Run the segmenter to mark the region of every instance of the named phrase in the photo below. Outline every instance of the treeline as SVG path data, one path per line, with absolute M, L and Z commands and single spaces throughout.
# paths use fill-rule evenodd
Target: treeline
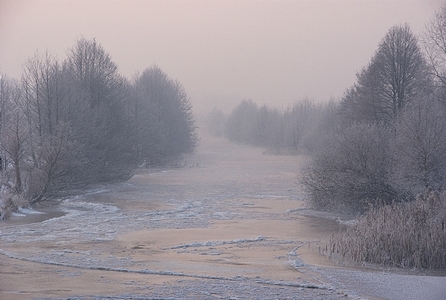
M 177 158 L 180 154 L 193 151 L 198 141 L 190 103 L 183 86 L 178 82 L 171 79 L 159 68 L 154 66 L 136 75 L 131 82 L 123 77 L 109 55 L 97 41 L 81 38 L 67 53 L 67 58 L 60 62 L 48 53 L 42 54 L 37 53 L 25 62 L 21 80 L 13 80 L 2 74 L 0 80 L 0 145 L 1 187 L 3 207 L 18 197 L 32 204 L 58 195 L 62 192 L 94 183 L 128 178 L 135 166 L 163 164 Z
M 334 101 L 322 104 L 315 104 L 307 100 L 301 101 L 286 109 L 278 109 L 269 107 L 265 105 L 259 107 L 257 104 L 250 100 L 243 100 L 234 108 L 227 117 L 220 109 L 215 109 L 207 116 L 207 125 L 209 132 L 217 136 L 224 136 L 233 142 L 241 144 L 248 144 L 253 146 L 266 148 L 270 153 L 277 154 L 295 154 L 305 152 L 312 152 L 313 148 L 317 147 L 319 132 L 329 132 L 331 124 L 335 122 L 337 105 Z

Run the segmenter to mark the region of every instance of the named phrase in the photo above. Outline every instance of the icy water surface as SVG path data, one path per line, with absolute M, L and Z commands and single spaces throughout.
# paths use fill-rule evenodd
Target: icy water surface
M 0 299 L 344 299 L 377 298 L 402 299 L 445 299 L 446 282 L 444 277 L 401 275 L 383 270 L 378 271 L 352 270 L 341 268 L 319 253 L 331 232 L 339 229 L 338 216 L 322 214 L 308 210 L 297 185 L 297 176 L 303 157 L 261 155 L 262 150 L 230 144 L 223 140 L 210 138 L 203 141 L 196 154 L 185 158 L 184 168 L 139 170 L 131 180 L 125 183 L 97 188 L 84 195 L 63 201 L 58 207 L 59 212 L 46 211 L 54 217 L 49 219 L 23 218 L 0 224 Z

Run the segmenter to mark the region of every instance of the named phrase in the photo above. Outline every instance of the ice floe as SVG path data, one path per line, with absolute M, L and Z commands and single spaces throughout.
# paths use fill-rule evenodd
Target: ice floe
M 265 237 L 261 236 L 256 237 L 258 238 L 252 239 L 236 239 L 228 241 L 216 241 L 196 242 L 187 244 L 183 244 L 163 249 L 182 249 L 194 247 L 194 248 L 203 247 L 213 247 L 221 245 L 238 244 L 249 243 L 260 242 L 265 240 Z

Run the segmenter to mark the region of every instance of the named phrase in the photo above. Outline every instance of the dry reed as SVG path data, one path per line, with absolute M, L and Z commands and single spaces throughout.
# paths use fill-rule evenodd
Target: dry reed
M 337 254 L 358 263 L 366 262 L 379 264 L 386 266 L 422 269 L 422 268 L 435 269 L 446 269 L 446 193 L 440 194 L 433 191 L 427 191 L 423 194 L 418 196 L 416 200 L 412 202 L 372 207 L 366 215 L 359 217 L 357 225 L 350 227 L 343 231 L 332 235 L 330 242 L 330 255 Z

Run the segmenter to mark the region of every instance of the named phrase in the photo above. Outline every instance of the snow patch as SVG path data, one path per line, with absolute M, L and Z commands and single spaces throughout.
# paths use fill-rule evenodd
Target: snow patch
M 298 250 L 300 246 L 296 247 L 291 251 L 287 254 L 288 262 L 289 265 L 295 268 L 297 268 L 304 267 L 305 265 L 302 260 L 298 257 L 298 255 L 296 251 Z
M 37 211 L 31 208 L 27 208 L 19 207 L 16 212 L 12 212 L 11 215 L 11 216 L 16 217 L 26 217 L 27 215 L 44 214 L 46 213 L 38 211 Z
M 358 219 L 346 220 L 342 220 L 339 218 L 336 220 L 339 224 L 349 226 L 354 226 L 358 224 Z
M 12 212 L 11 215 L 11 216 L 16 217 L 24 217 L 27 215 L 20 213 L 16 212 Z
M 26 215 L 31 214 L 46 214 L 43 212 L 37 211 L 31 208 L 23 208 L 19 207 L 18 212 Z

